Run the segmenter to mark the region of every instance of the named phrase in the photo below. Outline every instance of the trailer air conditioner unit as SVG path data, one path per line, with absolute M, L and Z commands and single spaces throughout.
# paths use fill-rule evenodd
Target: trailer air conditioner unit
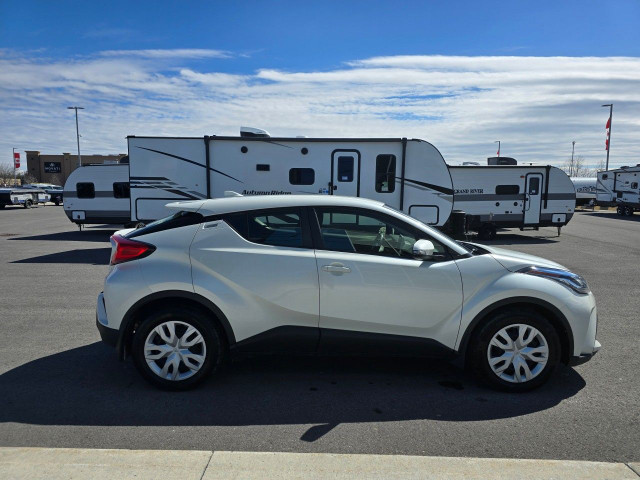
M 240 130 L 240 136 L 243 137 L 270 137 L 270 134 L 266 131 L 261 129 L 250 127 L 241 127 Z

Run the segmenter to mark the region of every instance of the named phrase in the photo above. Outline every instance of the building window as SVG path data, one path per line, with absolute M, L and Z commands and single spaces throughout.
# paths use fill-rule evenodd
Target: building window
M 495 189 L 495 193 L 498 195 L 516 195 L 520 193 L 520 189 L 519 185 L 497 185 Z
M 95 198 L 95 189 L 94 184 L 89 182 L 83 183 L 76 183 L 76 189 L 78 198 Z
M 289 180 L 290 184 L 295 185 L 310 185 L 314 184 L 315 180 L 315 173 L 314 169 L 308 168 L 293 168 L 289 170 Z
M 130 187 L 128 182 L 114 182 L 113 186 L 114 198 L 130 198 Z
M 338 175 L 337 180 L 340 182 L 352 182 L 354 177 L 354 158 L 350 156 L 339 156 L 338 159 Z
M 383 193 L 392 193 L 395 189 L 396 165 L 396 159 L 395 155 L 387 154 L 381 154 L 376 157 L 376 164 L 375 187 L 376 192 Z

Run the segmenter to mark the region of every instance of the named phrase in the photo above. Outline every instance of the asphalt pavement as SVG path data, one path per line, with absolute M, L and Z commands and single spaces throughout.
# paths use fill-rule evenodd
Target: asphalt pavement
M 90 228 L 80 233 L 67 219 L 61 207 L 50 206 L 28 209 L 6 207 L 0 214 L 0 446 L 150 449 L 166 449 L 394 454 L 439 456 L 562 459 L 620 462 L 638 462 L 640 447 L 640 286 L 640 215 L 625 219 L 608 212 L 579 212 L 558 238 L 554 229 L 526 232 L 511 230 L 500 234 L 492 244 L 550 258 L 585 276 L 597 299 L 599 312 L 598 338 L 604 347 L 592 361 L 576 368 L 560 367 L 550 382 L 532 393 L 517 395 L 495 392 L 476 385 L 472 377 L 450 363 L 420 359 L 280 358 L 251 358 L 236 362 L 196 390 L 182 393 L 158 391 L 144 383 L 131 362 L 118 362 L 112 349 L 101 344 L 95 325 L 95 301 L 107 271 L 111 228 Z

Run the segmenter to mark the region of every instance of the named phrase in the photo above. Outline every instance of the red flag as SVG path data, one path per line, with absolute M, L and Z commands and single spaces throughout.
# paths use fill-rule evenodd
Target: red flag
M 498 148 L 497 154 L 498 158 L 500 154 L 500 151 Z
M 605 142 L 605 150 L 608 151 L 609 149 L 609 139 L 607 138 Z
M 14 160 L 19 160 L 20 158 L 20 153 L 18 152 L 14 152 Z
M 607 122 L 606 125 L 606 129 L 609 129 L 611 124 L 611 117 L 609 117 Z

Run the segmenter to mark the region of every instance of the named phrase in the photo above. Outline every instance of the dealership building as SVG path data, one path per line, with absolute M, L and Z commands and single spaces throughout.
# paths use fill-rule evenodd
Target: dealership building
M 36 183 L 49 183 L 63 186 L 72 171 L 78 167 L 78 158 L 76 154 L 66 153 L 59 155 L 46 155 L 42 154 L 38 151 L 26 151 L 27 163 L 27 170 L 29 174 L 36 178 Z M 82 165 L 93 164 L 116 163 L 127 154 L 116 154 L 114 155 L 82 155 Z

